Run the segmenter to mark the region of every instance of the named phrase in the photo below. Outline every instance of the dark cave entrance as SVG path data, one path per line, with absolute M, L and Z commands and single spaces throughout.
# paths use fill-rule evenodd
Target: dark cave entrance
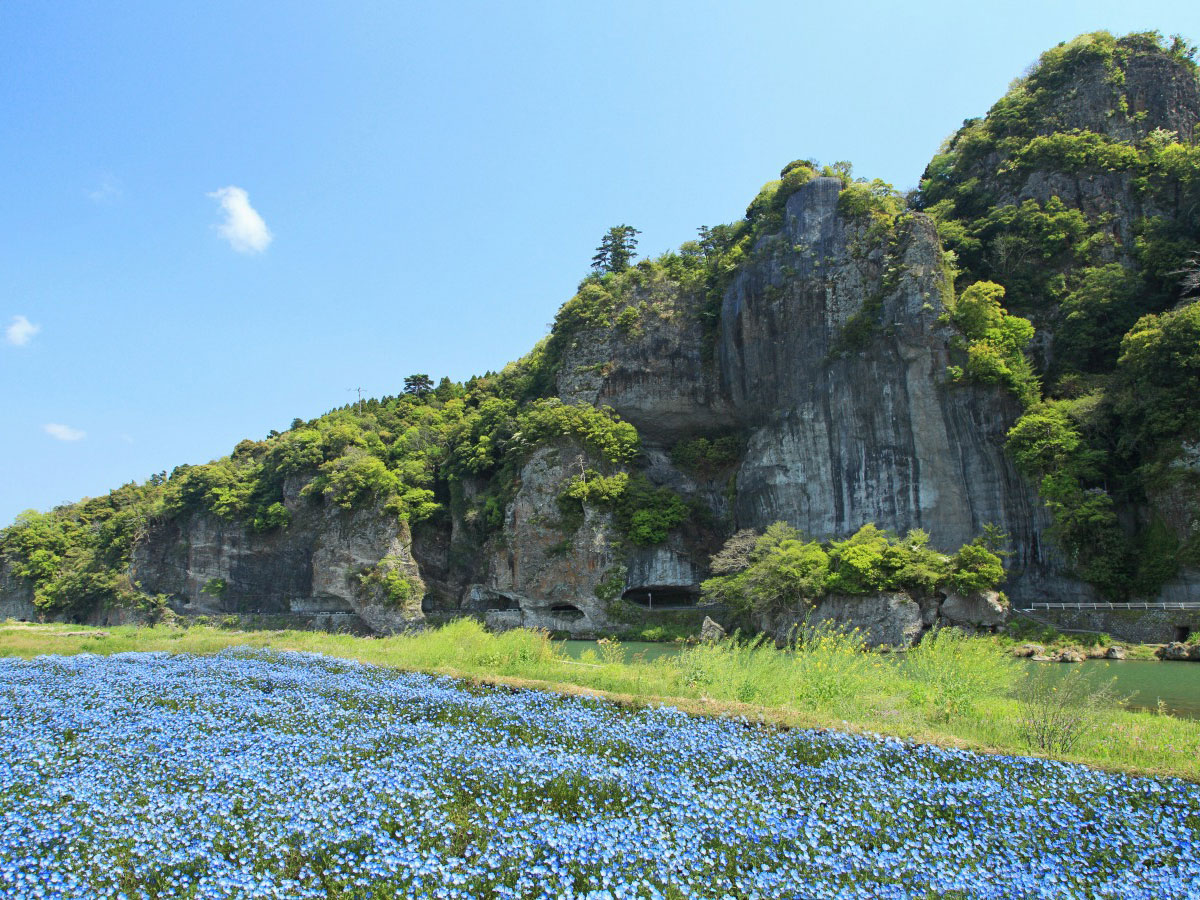
M 550 613 L 558 618 L 571 621 L 578 621 L 585 618 L 585 613 L 577 607 L 571 604 L 564 603 L 555 605 L 550 608 Z
M 694 586 L 668 585 L 665 586 L 647 586 L 631 588 L 623 593 L 623 599 L 632 604 L 648 609 L 680 609 L 697 607 L 699 592 Z
M 1184 625 L 1177 625 L 1175 628 L 1175 641 L 1182 643 L 1187 642 L 1191 635 L 1191 627 Z

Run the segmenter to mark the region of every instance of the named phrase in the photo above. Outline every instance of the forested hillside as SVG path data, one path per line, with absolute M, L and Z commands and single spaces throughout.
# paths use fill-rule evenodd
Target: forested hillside
M 1111 35 L 1097 32 L 1051 50 L 982 119 L 968 120 L 927 167 L 914 205 L 932 215 L 965 289 L 955 316 L 967 356 L 959 377 L 1004 384 L 1020 396 L 1026 410 L 1009 435 L 1008 451 L 1054 513 L 1053 536 L 1079 575 L 1113 598 L 1153 594 L 1183 566 L 1200 564 L 1200 473 L 1196 468 L 1200 418 L 1200 304 L 1196 303 L 1200 217 L 1200 97 L 1194 48 L 1178 38 L 1165 42 L 1156 34 Z M 1029 362 L 1017 351 L 1028 346 Z

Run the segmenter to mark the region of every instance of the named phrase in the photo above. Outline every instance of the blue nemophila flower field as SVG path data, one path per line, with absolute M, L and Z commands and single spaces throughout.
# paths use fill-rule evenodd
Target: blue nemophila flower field
M 669 709 L 630 711 L 596 700 L 490 688 L 315 656 L 239 651 L 209 657 L 133 654 L 0 661 L 0 896 L 11 898 L 462 898 L 1117 897 L 1200 897 L 1200 788 L 1185 783 L 1107 775 L 1081 767 L 1014 757 L 993 757 L 832 733 L 768 730 L 739 721 L 694 718 Z

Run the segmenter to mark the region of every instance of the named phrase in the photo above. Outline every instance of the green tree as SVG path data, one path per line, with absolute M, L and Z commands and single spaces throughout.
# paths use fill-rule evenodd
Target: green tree
M 426 374 L 414 374 L 405 378 L 404 385 L 404 393 L 419 397 L 423 397 L 430 393 L 434 388 L 434 384 L 431 378 Z
M 637 228 L 623 224 L 609 228 L 592 260 L 592 267 L 601 273 L 619 273 L 628 269 L 636 254 L 637 241 L 636 236 L 641 233 Z
M 1122 420 L 1125 448 L 1149 456 L 1158 444 L 1200 434 L 1200 408 L 1195 401 L 1200 392 L 1200 300 L 1159 315 L 1143 316 L 1123 338 L 1117 370 L 1118 387 L 1115 407 Z
M 947 579 L 948 583 L 958 591 L 964 594 L 990 589 L 1003 580 L 1005 574 L 1001 559 L 984 545 L 984 539 L 977 539 L 971 543 L 962 546 L 951 558 L 951 571 Z

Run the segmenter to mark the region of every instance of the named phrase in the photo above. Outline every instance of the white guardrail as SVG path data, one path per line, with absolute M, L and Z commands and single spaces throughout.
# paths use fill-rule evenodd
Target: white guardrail
M 1070 609 L 1083 610 L 1183 610 L 1200 609 L 1200 601 L 1180 601 L 1178 602 L 1139 602 L 1117 603 L 1099 602 L 1091 603 L 1049 602 L 1031 602 L 1015 611 L 1058 610 L 1066 610 Z

